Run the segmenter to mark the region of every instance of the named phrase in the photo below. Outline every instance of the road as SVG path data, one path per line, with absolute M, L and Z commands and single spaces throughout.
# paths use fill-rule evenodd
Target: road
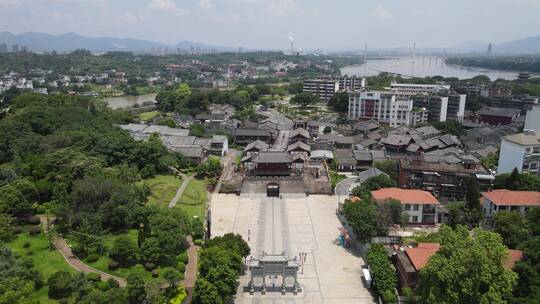
M 70 266 L 77 271 L 85 274 L 90 273 L 98 273 L 102 281 L 107 281 L 111 278 L 118 282 L 120 287 L 126 287 L 127 281 L 123 278 L 117 277 L 96 269 L 84 263 L 77 257 L 73 253 L 70 246 L 66 242 L 66 241 L 58 235 L 54 236 L 53 244 L 58 251 L 63 257 Z M 55 217 L 51 217 L 47 220 L 47 216 L 40 216 L 40 220 L 43 227 L 43 231 L 46 233 L 48 228 L 47 221 L 52 222 L 54 221 Z
M 290 131 L 291 130 L 280 130 L 278 135 L 275 141 L 270 150 L 273 151 L 283 151 L 287 150 Z
M 214 193 L 219 193 L 220 190 L 222 185 L 223 181 L 228 181 L 232 179 L 232 175 L 234 172 L 234 161 L 241 153 L 241 152 L 235 149 L 229 149 L 227 153 L 222 160 L 223 168 L 221 175 L 215 188 Z

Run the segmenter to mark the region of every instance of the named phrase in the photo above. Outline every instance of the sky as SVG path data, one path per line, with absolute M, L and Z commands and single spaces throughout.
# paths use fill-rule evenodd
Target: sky
M 500 43 L 515 39 L 539 35 L 540 0 L 323 0 L 0 0 L 0 31 L 9 31 L 13 33 L 38 32 L 57 34 L 72 32 L 92 37 L 130 37 L 171 44 L 184 40 L 188 40 L 213 45 L 259 49 L 289 49 L 289 37 L 294 38 L 296 49 L 363 49 L 366 42 L 370 48 L 410 47 L 415 41 L 418 47 L 450 47 L 469 41 L 476 41 Z

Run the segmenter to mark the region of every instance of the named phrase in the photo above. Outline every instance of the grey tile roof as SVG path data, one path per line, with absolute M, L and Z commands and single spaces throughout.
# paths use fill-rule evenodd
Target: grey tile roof
M 288 146 L 287 151 L 291 151 L 300 149 L 301 150 L 307 151 L 307 152 L 311 151 L 311 147 L 308 145 L 302 142 L 298 141 L 298 142 L 293 143 Z
M 298 128 L 293 130 L 290 132 L 289 138 L 301 137 L 309 139 L 310 137 L 309 131 L 306 130 L 302 128 Z
M 257 140 L 250 143 L 246 146 L 244 150 L 245 152 L 254 150 L 259 151 L 267 151 L 269 147 L 269 145 L 264 142 L 260 141 L 261 140 Z
M 380 143 L 387 145 L 398 146 L 405 146 L 409 144 L 412 140 L 411 136 L 396 134 L 388 134 L 388 136 L 380 140 Z
M 204 151 L 202 147 L 175 147 L 171 150 L 178 152 L 187 157 L 198 158 L 203 156 L 204 155 Z
M 479 115 L 495 116 L 504 117 L 513 117 L 521 113 L 521 109 L 504 108 L 490 107 L 481 108 L 478 112 Z
M 358 161 L 372 161 L 373 159 L 372 155 L 370 151 L 355 151 L 353 152 L 354 158 Z
M 525 146 L 532 145 L 540 145 L 540 133 L 538 134 L 530 134 L 518 133 L 520 134 L 509 135 L 504 137 L 504 139 L 508 141 L 516 144 Z
M 261 152 L 253 157 L 253 162 L 258 163 L 289 163 L 293 162 L 291 156 L 286 152 L 268 151 L 266 152 Z
M 356 159 L 355 159 L 352 151 L 350 150 L 336 150 L 335 153 L 335 159 L 338 164 L 349 165 L 356 164 Z
M 151 134 L 156 133 L 160 135 L 181 136 L 188 136 L 189 134 L 189 130 L 185 129 L 175 128 L 171 128 L 167 126 L 162 126 L 153 125 L 149 126 L 143 130 L 144 133 Z
M 236 129 L 236 136 L 245 136 L 266 137 L 270 137 L 270 131 L 265 129 Z

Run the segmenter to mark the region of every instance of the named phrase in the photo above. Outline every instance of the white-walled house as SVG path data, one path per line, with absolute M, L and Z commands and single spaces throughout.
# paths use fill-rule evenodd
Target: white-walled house
M 403 206 L 404 212 L 408 214 L 409 218 L 409 224 L 418 225 L 426 224 L 430 225 L 442 222 L 442 214 L 439 214 L 438 206 L 441 204 L 439 202 L 429 191 L 395 188 L 384 188 L 379 190 L 373 191 L 371 193 L 374 199 L 378 202 L 382 202 L 388 200 L 398 200 Z
M 484 215 L 486 219 L 491 219 L 498 211 L 512 211 L 519 212 L 524 215 L 526 214 L 530 207 L 540 207 L 540 192 L 532 191 L 515 191 L 504 189 L 499 189 L 481 193 L 483 198 L 483 205 Z

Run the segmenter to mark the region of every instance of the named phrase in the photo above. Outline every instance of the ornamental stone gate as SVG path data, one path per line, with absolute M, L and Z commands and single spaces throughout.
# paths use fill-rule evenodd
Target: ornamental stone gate
M 299 268 L 299 264 L 296 258 L 291 259 L 287 258 L 284 251 L 281 255 L 269 255 L 264 252 L 259 259 L 253 259 L 248 262 L 249 269 L 251 274 L 251 278 L 248 284 L 249 293 L 253 295 L 256 290 L 260 290 L 263 295 L 270 289 L 276 291 L 280 290 L 283 295 L 287 292 L 292 292 L 295 296 L 301 290 L 297 278 L 297 273 Z M 278 290 L 276 290 L 276 286 L 271 287 L 267 286 L 266 277 L 279 276 L 282 282 L 281 286 L 277 286 Z M 294 283 L 292 285 L 287 286 L 287 278 L 292 278 Z M 261 279 L 263 283 L 257 287 L 255 282 L 257 278 Z

